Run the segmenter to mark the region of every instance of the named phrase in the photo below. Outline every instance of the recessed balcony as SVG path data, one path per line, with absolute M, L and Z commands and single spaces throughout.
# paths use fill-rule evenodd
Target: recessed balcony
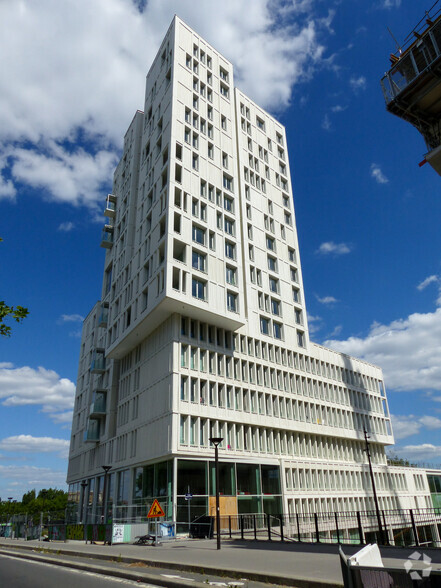
M 107 197 L 105 210 L 104 211 L 104 216 L 106 216 L 110 218 L 115 218 L 116 214 L 116 198 L 113 194 L 109 194 Z
M 101 243 L 100 246 L 109 249 L 113 247 L 114 235 L 114 227 L 111 225 L 105 225 L 102 231 Z

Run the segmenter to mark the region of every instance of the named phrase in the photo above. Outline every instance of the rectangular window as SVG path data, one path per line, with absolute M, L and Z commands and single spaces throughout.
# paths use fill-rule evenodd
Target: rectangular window
M 260 317 L 260 323 L 261 333 L 267 335 L 269 334 L 269 320 L 263 317 Z
M 280 309 L 281 307 L 280 302 L 274 299 L 271 299 L 271 310 L 274 315 L 278 315 L 278 317 L 281 313 Z
M 209 143 L 208 144 L 208 157 L 211 159 L 213 159 L 214 155 L 214 149 L 213 144 Z
M 299 289 L 295 288 L 293 288 L 292 291 L 293 297 L 293 301 L 299 303 L 300 303 L 300 293 Z
M 221 128 L 226 131 L 227 129 L 227 120 L 225 116 L 221 115 Z
M 268 261 L 268 268 L 270 271 L 277 272 L 277 260 L 274 258 L 270 256 L 267 257 Z
M 194 250 L 193 249 L 192 256 L 192 267 L 197 270 L 205 272 L 206 270 L 206 255 L 201 253 Z
M 237 275 L 236 269 L 230 266 L 226 266 L 226 282 L 229 284 L 236 286 L 236 273 Z
M 270 291 L 276 293 L 278 293 L 278 279 L 270 277 L 269 280 Z
M 225 244 L 225 256 L 231 259 L 235 259 L 235 244 L 232 243 L 228 241 L 226 241 Z
M 224 168 L 228 168 L 228 156 L 224 151 L 222 154 L 222 164 Z
M 223 176 L 223 187 L 228 190 L 231 191 L 233 191 L 233 179 L 225 174 Z
M 234 312 L 238 312 L 238 306 L 237 302 L 238 298 L 237 294 L 231 292 L 227 292 L 227 307 L 229 311 Z
M 234 221 L 231 220 L 225 217 L 224 222 L 224 228 L 225 232 L 232 236 L 234 236 L 235 233 L 234 228 Z
M 206 282 L 200 280 L 196 278 L 192 278 L 192 296 L 201 300 L 206 300 Z
M 298 278 L 297 271 L 295 268 L 291 267 L 290 270 L 291 280 L 295 282 L 298 282 Z
M 226 98 L 229 99 L 229 87 L 222 83 L 220 85 L 220 94 Z
M 195 225 L 193 225 L 192 230 L 192 235 L 193 241 L 194 241 L 200 244 L 205 245 L 205 235 L 206 231 L 202 228 Z
M 270 251 L 275 251 L 275 242 L 274 238 L 267 236 L 266 237 L 266 243 L 267 249 L 272 250 Z
M 261 118 L 257 117 L 256 118 L 256 124 L 258 128 L 264 131 L 265 131 L 265 123 Z

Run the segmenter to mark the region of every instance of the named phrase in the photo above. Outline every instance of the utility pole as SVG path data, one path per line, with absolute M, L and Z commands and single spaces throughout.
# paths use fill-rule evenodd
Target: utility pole
M 368 440 L 370 438 L 365 427 L 364 430 L 365 445 L 366 445 L 365 449 L 368 459 L 371 481 L 373 492 L 375 506 L 377 518 L 379 532 L 381 544 L 385 545 L 383 529 L 378 501 L 373 471 L 372 467 L 371 458 Z

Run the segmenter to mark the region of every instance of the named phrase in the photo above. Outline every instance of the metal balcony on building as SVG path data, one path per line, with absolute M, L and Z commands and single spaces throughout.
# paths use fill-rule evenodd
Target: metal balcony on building
M 107 197 L 105 210 L 104 211 L 104 216 L 106 216 L 110 218 L 115 218 L 116 212 L 116 196 L 110 193 Z
M 106 362 L 104 352 L 104 350 L 95 350 L 92 356 L 92 360 L 90 368 L 91 373 L 96 374 L 103 374 L 106 369 Z
M 102 304 L 101 307 L 99 316 L 98 321 L 98 326 L 101 327 L 106 327 L 108 322 L 108 318 L 109 308 L 108 304 Z
M 426 15 L 423 24 L 418 25 L 408 37 L 410 44 L 406 49 L 401 48 L 397 53 L 391 55 L 392 68 L 385 74 L 381 81 L 382 88 L 388 111 L 411 123 L 423 136 L 428 149 L 424 162 L 428 162 L 441 175 L 441 160 L 438 150 L 441 144 L 441 16 L 439 9 L 436 14 L 432 16 Z
M 84 432 L 84 442 L 98 442 L 100 437 L 100 421 L 95 419 L 90 419 L 87 426 L 86 430 Z
M 92 403 L 90 407 L 89 417 L 95 419 L 104 417 L 106 414 L 106 400 L 107 392 L 104 390 L 96 390 L 93 394 L 93 399 Z
M 109 249 L 113 247 L 114 233 L 114 227 L 111 225 L 105 225 L 102 231 L 101 243 L 101 247 L 107 248 Z

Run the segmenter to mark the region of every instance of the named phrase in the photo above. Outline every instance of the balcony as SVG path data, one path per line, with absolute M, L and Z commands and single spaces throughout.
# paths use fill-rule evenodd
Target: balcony
M 107 392 L 104 390 L 96 390 L 93 394 L 93 401 L 90 407 L 89 417 L 93 419 L 101 418 L 105 416 L 106 412 L 106 400 Z
M 114 227 L 111 225 L 105 225 L 102 231 L 101 243 L 100 246 L 109 249 L 113 247 L 114 235 Z
M 98 326 L 101 327 L 106 327 L 108 322 L 108 320 L 109 308 L 107 304 L 102 304 L 101 307 L 99 316 L 98 321 Z
M 104 211 L 104 216 L 106 216 L 110 218 L 115 218 L 116 214 L 116 198 L 113 194 L 109 194 L 107 197 L 106 203 L 106 207 Z
M 90 419 L 88 423 L 89 424 L 84 432 L 84 436 L 83 438 L 84 442 L 99 442 L 100 434 L 100 422 L 94 419 Z
M 96 374 L 103 374 L 106 369 L 106 362 L 104 354 L 104 350 L 95 350 L 93 353 L 92 360 L 90 368 L 91 373 Z

